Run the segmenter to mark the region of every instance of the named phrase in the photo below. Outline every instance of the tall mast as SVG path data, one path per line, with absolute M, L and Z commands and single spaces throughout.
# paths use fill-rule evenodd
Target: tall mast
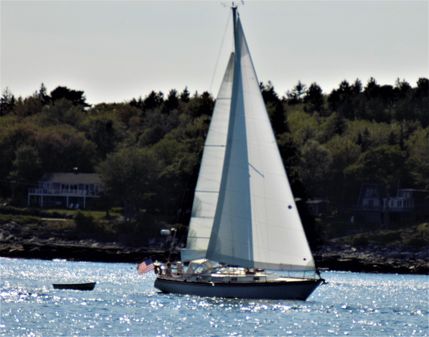
M 237 39 L 236 38 L 236 28 L 237 8 L 237 4 L 233 1 L 231 6 L 233 17 L 233 27 L 234 45 L 236 50 L 236 43 L 235 43 Z
M 237 6 L 234 1 L 233 3 L 232 1 L 232 5 L 231 7 L 233 15 L 233 16 L 234 32 L 235 30 L 236 20 L 237 10 Z

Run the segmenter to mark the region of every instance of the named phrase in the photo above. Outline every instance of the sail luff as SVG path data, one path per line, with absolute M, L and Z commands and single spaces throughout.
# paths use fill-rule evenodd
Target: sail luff
M 204 257 L 206 252 L 213 224 L 214 215 L 216 209 L 219 191 L 224 159 L 230 108 L 230 104 L 232 93 L 232 84 L 234 64 L 234 55 L 232 52 L 218 93 L 216 100 L 207 137 L 206 139 L 193 201 L 192 212 L 189 227 L 186 248 L 181 250 L 181 257 L 182 261 L 188 261 Z
M 241 79 L 241 70 L 240 57 L 241 50 L 240 37 L 237 27 L 238 15 L 233 7 L 235 54 L 231 107 L 224 164 L 218 202 L 206 257 L 222 263 L 235 264 L 238 258 L 251 264 L 253 260 L 252 237 L 252 227 L 248 225 L 251 221 L 250 198 L 250 193 L 247 179 L 248 175 L 246 133 L 243 103 L 243 93 Z M 239 221 L 234 215 L 238 212 L 243 215 Z

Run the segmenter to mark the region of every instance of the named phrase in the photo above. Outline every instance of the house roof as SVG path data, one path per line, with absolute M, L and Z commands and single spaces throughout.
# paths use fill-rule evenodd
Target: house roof
M 52 182 L 66 184 L 102 184 L 101 180 L 98 174 L 92 173 L 52 173 L 44 176 L 40 181 L 47 182 Z
M 423 192 L 428 193 L 429 191 L 429 190 L 422 189 L 408 188 L 400 188 L 402 189 L 398 189 L 398 193 L 399 191 L 412 192 Z

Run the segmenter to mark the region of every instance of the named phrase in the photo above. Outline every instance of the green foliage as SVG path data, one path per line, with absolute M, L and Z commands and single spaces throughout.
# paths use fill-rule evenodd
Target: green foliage
M 93 172 L 94 162 L 96 158 L 96 148 L 95 144 L 86 138 L 84 132 L 79 132 L 67 125 L 62 126 L 50 127 L 42 128 L 35 136 L 35 141 L 43 166 L 45 172 L 69 172 L 74 167 L 78 167 L 81 172 Z
M 49 125 L 66 124 L 73 126 L 77 126 L 81 123 L 85 116 L 84 112 L 77 106 L 75 106 L 72 102 L 65 99 L 66 98 L 62 98 L 53 101 L 51 105 L 46 105 L 43 109 L 43 115 L 45 118 L 45 125 Z
M 302 146 L 308 141 L 312 139 L 316 139 L 318 135 L 319 123 L 316 116 L 305 113 L 302 109 L 298 109 L 295 104 L 295 109 L 290 109 L 287 115 L 287 121 L 293 140 L 298 146 Z
M 304 97 L 305 109 L 307 112 L 314 113 L 314 112 L 323 113 L 324 109 L 324 99 L 321 87 L 316 84 L 318 83 L 312 83 L 308 89 Z
M 417 237 L 410 237 L 404 241 L 404 244 L 409 247 L 416 248 L 423 248 L 423 247 L 427 248 L 429 243 L 429 240 Z
M 320 123 L 320 125 L 318 133 L 318 137 L 321 142 L 326 142 L 331 139 L 336 135 L 342 135 L 345 131 L 347 127 L 346 119 L 338 114 L 339 113 L 334 112 Z
M 159 166 L 157 161 L 153 152 L 146 149 L 136 149 L 124 148 L 107 156 L 106 160 L 99 164 L 97 170 L 105 186 L 105 192 L 115 201 L 123 205 L 126 217 L 134 217 L 140 207 L 144 206 L 145 202 L 148 202 L 153 195 L 157 184 L 157 178 L 159 174 Z
M 411 224 L 406 227 L 393 230 L 374 230 L 363 233 L 344 236 L 335 240 L 335 241 L 356 246 L 374 245 L 382 247 L 393 247 L 397 249 L 409 249 L 413 250 L 420 249 L 427 249 L 429 246 L 429 223 L 424 223 L 417 225 Z
M 418 225 L 417 228 L 416 233 L 419 237 L 424 239 L 425 240 L 429 242 L 429 222 L 427 223 L 423 223 Z
M 351 140 L 347 138 L 336 135 L 327 142 L 326 145 L 327 149 L 329 150 L 332 157 L 332 169 L 335 173 L 342 174 L 346 168 L 354 163 L 358 160 L 361 153 L 361 148 L 355 143 Z
M 399 242 L 402 240 L 401 232 L 399 231 L 382 231 L 372 236 L 371 241 L 377 244 L 382 245 L 387 245 L 392 243 Z
M 88 106 L 86 103 L 86 99 L 83 91 L 75 90 L 70 89 L 66 87 L 59 86 L 50 93 L 51 99 L 53 102 L 60 100 L 66 100 L 70 102 L 74 105 L 78 106 L 82 108 Z M 47 89 L 43 90 L 43 84 L 40 92 L 43 96 L 43 94 L 46 90 Z
M 315 192 L 318 197 L 324 188 L 322 183 L 328 177 L 332 161 L 332 156 L 329 150 L 324 146 L 313 140 L 310 140 L 303 145 L 301 149 L 301 156 L 300 173 L 303 180 L 308 186 L 308 188 Z
M 40 113 L 43 107 L 43 104 L 39 97 L 35 96 L 32 96 L 28 97 L 23 100 L 18 100 L 16 103 L 14 107 L 14 113 L 18 116 L 23 118 Z
M 12 222 L 20 224 L 36 224 L 40 222 L 40 218 L 30 215 L 26 215 L 6 214 L 0 214 L 0 223 L 8 223 Z
M 354 246 L 360 247 L 361 246 L 367 246 L 369 242 L 368 243 L 368 238 L 364 236 L 356 236 L 356 237 L 352 239 L 351 244 Z
M 209 93 L 207 92 L 203 92 L 202 95 L 198 95 L 196 92 L 193 98 L 190 102 L 189 101 L 187 112 L 194 118 L 199 117 L 203 115 L 211 115 L 213 109 L 214 103 L 213 99 Z
M 35 147 L 28 145 L 22 145 L 15 151 L 15 159 L 13 162 L 13 170 L 10 174 L 11 179 L 22 183 L 22 185 L 27 186 L 36 183 L 37 181 L 43 174 L 41 162 L 39 155 L 39 153 Z
M 361 154 L 356 162 L 345 170 L 346 175 L 361 182 L 371 182 L 375 181 L 384 183 L 389 188 L 395 188 L 399 179 L 403 174 L 404 169 L 403 164 L 405 160 L 405 153 L 400 150 L 399 146 L 382 145 L 377 147 L 369 149 L 368 151 Z
M 14 96 L 7 87 L 2 93 L 2 95 L 0 99 L 0 116 L 7 115 L 13 112 L 13 111 L 15 107 L 16 100 Z
M 304 84 L 300 81 L 298 81 L 298 82 L 292 90 L 287 92 L 286 95 L 288 104 L 293 105 L 297 104 L 302 103 L 304 96 L 306 93 L 307 89 L 305 84 Z
M 263 83 L 260 83 L 260 87 L 261 91 L 267 110 L 275 134 L 279 135 L 286 131 L 287 129 L 284 107 L 275 90 L 273 85 L 269 80 L 268 84 L 264 85 Z
M 123 139 L 128 126 L 127 124 L 132 117 L 130 116 L 124 117 L 125 113 L 121 108 L 116 106 L 116 104 L 101 104 L 96 106 L 95 106 L 82 122 L 80 127 L 84 133 L 86 138 L 96 146 L 96 149 L 98 160 L 104 160 L 107 154 L 113 152 L 118 143 Z M 128 115 L 138 116 L 139 112 L 138 110 Z
M 191 95 L 186 87 L 181 93 L 173 89 L 166 96 L 161 92 L 152 91 L 148 95 L 120 103 L 105 103 L 89 106 L 82 91 L 59 86 L 48 94 L 43 84 L 32 96 L 15 98 L 9 90 L 5 90 L 0 100 L 0 195 L 8 200 L 14 195 L 22 200 L 26 189 L 44 173 L 69 172 L 74 167 L 79 167 L 80 172 L 99 172 L 105 184 L 104 207 L 121 206 L 128 221 L 141 217 L 140 224 L 152 222 L 160 225 L 160 214 L 167 216 L 169 221 L 187 223 L 204 142 L 215 101 L 208 92 Z M 372 78 L 363 86 L 360 80 L 350 83 L 344 81 L 328 95 L 314 82 L 307 88 L 301 81 L 282 97 L 277 94 L 272 83 L 260 84 L 261 91 L 296 198 L 322 198 L 330 200 L 335 211 L 345 212 L 355 204 L 360 185 L 365 182 L 382 184 L 389 188 L 404 187 L 429 189 L 429 79 L 422 78 L 413 86 L 400 79 L 393 85 L 380 85 Z
M 77 213 L 74 218 L 74 219 L 76 226 L 76 230 L 83 233 L 89 233 L 93 232 L 97 229 L 96 228 L 94 220 L 90 215 L 86 215 L 81 212 L 77 212 Z
M 408 166 L 414 179 L 416 183 L 425 188 L 429 190 L 429 127 L 425 129 L 419 129 L 412 133 L 406 143 L 409 154 L 408 162 Z

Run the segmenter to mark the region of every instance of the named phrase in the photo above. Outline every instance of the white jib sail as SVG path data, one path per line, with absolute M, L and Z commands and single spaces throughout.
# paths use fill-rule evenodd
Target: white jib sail
M 205 143 L 199 174 L 194 197 L 191 217 L 188 234 L 186 249 L 181 249 L 181 257 L 182 261 L 188 261 L 199 258 L 205 257 L 211 232 L 218 199 L 221 177 L 224 161 L 225 150 L 230 110 L 233 75 L 234 59 L 233 54 L 231 54 L 216 101 L 207 137 Z
M 232 265 L 281 270 L 315 270 L 314 261 L 302 225 L 265 107 L 254 68 L 239 18 L 237 16 L 235 34 L 235 57 L 233 93 L 227 145 L 218 203 L 206 257 L 212 260 Z

